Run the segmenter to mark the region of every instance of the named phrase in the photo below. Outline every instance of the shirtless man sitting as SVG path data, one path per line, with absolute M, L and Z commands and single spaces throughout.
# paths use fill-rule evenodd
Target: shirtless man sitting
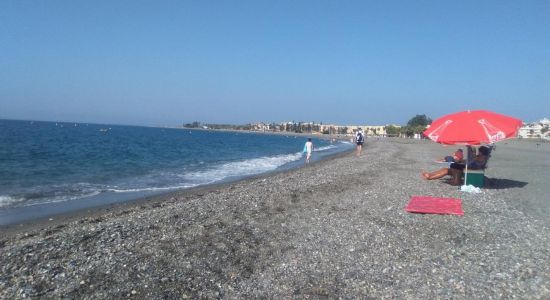
M 423 177 L 427 180 L 431 180 L 438 179 L 442 178 L 448 175 L 452 176 L 451 184 L 456 185 L 460 185 L 461 178 L 466 165 L 461 163 L 451 163 L 449 168 L 443 168 L 430 173 L 423 171 L 421 173 Z M 478 150 L 478 153 L 473 160 L 468 163 L 468 169 L 477 170 L 484 169 L 488 160 L 490 152 L 489 148 L 485 146 L 481 146 Z M 468 147 L 468 151 L 471 152 L 471 147 Z

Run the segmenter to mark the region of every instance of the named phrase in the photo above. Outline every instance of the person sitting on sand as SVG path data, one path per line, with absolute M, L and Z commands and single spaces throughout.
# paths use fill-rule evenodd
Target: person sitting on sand
M 458 150 L 453 153 L 453 155 L 446 156 L 438 161 L 439 162 L 454 162 L 458 163 L 462 162 L 463 158 L 464 158 L 463 153 L 463 151 L 460 147 Z
M 452 176 L 451 184 L 457 185 L 460 184 L 461 177 L 466 165 L 461 163 L 456 163 L 454 162 L 450 164 L 449 168 L 443 168 L 430 173 L 423 171 L 421 173 L 423 177 L 427 180 L 431 180 L 438 179 L 442 178 L 448 175 Z M 478 150 L 478 153 L 473 159 L 469 160 L 468 169 L 477 170 L 484 169 L 488 160 L 490 152 L 489 148 L 485 146 L 481 146 Z M 468 146 L 469 158 L 472 151 L 471 146 Z

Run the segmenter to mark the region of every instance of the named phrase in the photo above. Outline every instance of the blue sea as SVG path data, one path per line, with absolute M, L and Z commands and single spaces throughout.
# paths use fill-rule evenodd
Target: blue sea
M 68 211 L 126 201 L 175 190 L 236 180 L 259 174 L 304 166 L 303 147 L 306 139 L 302 137 L 252 133 L 129 126 L 50 122 L 0 120 L 0 225 L 26 221 Z M 324 139 L 312 139 L 317 149 L 313 156 L 314 161 L 345 150 L 352 149 L 352 144 L 345 142 L 334 142 Z

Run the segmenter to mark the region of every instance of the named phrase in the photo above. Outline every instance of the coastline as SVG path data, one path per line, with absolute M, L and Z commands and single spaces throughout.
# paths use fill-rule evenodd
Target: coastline
M 186 173 L 179 172 L 166 177 L 160 176 L 156 179 L 157 183 L 150 185 L 135 185 L 131 179 L 121 183 L 120 188 L 115 183 L 113 188 L 105 184 L 93 186 L 89 183 L 87 195 L 73 195 L 73 198 L 57 200 L 57 197 L 41 203 L 37 200 L 33 203 L 23 203 L 24 205 L 9 205 L 10 199 L 9 194 L 3 204 L 9 204 L 0 208 L 0 228 L 10 225 L 32 221 L 36 219 L 49 218 L 53 216 L 106 206 L 110 206 L 125 202 L 138 200 L 144 198 L 150 198 L 172 193 L 181 189 L 188 189 L 199 186 L 237 181 L 257 174 L 261 172 L 271 173 L 269 172 L 298 168 L 302 166 L 301 157 L 301 147 L 297 147 L 290 149 L 293 153 L 288 153 L 291 158 L 285 157 L 280 159 L 271 151 L 267 151 L 264 158 L 267 162 L 255 159 L 254 163 L 259 166 L 255 170 L 245 158 L 242 165 L 237 165 L 234 172 L 224 170 L 225 162 L 219 165 L 219 170 L 213 169 L 208 176 L 201 174 L 202 170 L 196 167 L 198 176 L 204 176 L 205 179 L 187 182 L 177 179 Z M 319 144 L 326 144 L 312 159 L 317 160 L 322 160 L 343 151 L 347 151 L 352 147 L 341 142 L 329 143 L 321 140 Z M 294 139 L 291 135 L 285 138 L 281 135 L 266 133 L 265 135 L 279 136 L 280 138 L 295 144 L 300 144 L 301 138 Z M 118 170 L 133 175 L 132 170 L 123 170 Z M 197 174 L 190 172 L 190 178 Z M 244 133 L 241 138 L 248 139 Z M 17 203 L 15 195 L 12 202 Z M 113 161 L 121 161 L 114 157 Z M 68 192 L 61 189 L 60 193 Z M 66 178 L 71 183 L 72 178 Z M 87 178 L 81 181 L 87 183 Z M 79 192 L 79 186 L 74 189 Z M 181 165 L 177 162 L 172 165 Z M 26 196 L 19 197 L 24 200 Z M 286 149 L 280 151 L 290 151 Z
M 480 298 L 510 297 L 543 298 L 550 296 L 550 235 L 548 224 L 509 204 L 528 196 L 541 183 L 525 179 L 531 166 L 509 166 L 505 144 L 498 147 L 487 176 L 491 185 L 480 194 L 465 194 L 441 181 L 428 182 L 420 178 L 419 170 L 439 167 L 430 162 L 448 149 L 428 141 L 389 139 L 367 139 L 367 145 L 360 159 L 348 153 L 297 169 L 259 176 L 236 182 L 177 192 L 99 210 L 70 215 L 41 224 L 21 226 L 2 231 L 0 246 L 4 255 L 0 258 L 3 268 L 0 280 L 0 297 L 70 297 L 100 299 L 132 296 L 142 298 L 183 298 L 187 297 L 238 298 L 261 297 L 276 298 L 303 297 Z M 462 198 L 465 217 L 405 213 L 403 209 L 412 195 L 425 195 Z
M 345 141 L 349 141 L 349 139 L 353 137 L 352 135 L 338 134 L 332 134 L 310 133 L 304 132 L 270 131 L 248 130 L 226 129 L 209 129 L 197 128 L 175 127 L 154 127 L 157 128 L 166 128 L 184 130 L 210 131 L 217 132 L 229 132 L 233 133 L 254 134 L 276 135 L 291 136 L 303 137 L 305 138 L 309 137 L 328 140 L 335 139 Z M 377 136 L 370 136 L 367 138 L 374 138 Z
M 118 202 L 105 204 L 68 211 L 34 219 L 27 220 L 22 222 L 4 225 L 0 224 L 0 233 L 6 237 L 29 231 L 37 230 L 41 230 L 47 227 L 53 227 L 87 218 L 96 218 L 108 213 L 132 210 L 136 208 L 143 209 L 160 205 L 164 206 L 169 203 L 173 203 L 177 198 L 190 198 L 199 197 L 205 194 L 215 192 L 220 189 L 236 184 L 241 183 L 246 184 L 255 180 L 268 178 L 280 174 L 290 173 L 306 166 L 301 166 L 297 168 L 284 169 L 279 169 L 260 174 L 252 175 L 242 178 L 188 188 L 165 192 L 161 192 L 155 195 L 140 197 L 134 199 Z M 312 161 L 311 165 L 318 164 L 345 156 L 353 152 L 353 149 L 329 155 L 317 161 Z

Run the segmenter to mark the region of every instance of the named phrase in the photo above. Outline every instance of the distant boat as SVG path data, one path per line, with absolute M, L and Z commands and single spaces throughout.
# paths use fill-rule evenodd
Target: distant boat
M 102 128 L 98 130 L 101 132 L 106 132 L 110 130 L 110 128 Z

